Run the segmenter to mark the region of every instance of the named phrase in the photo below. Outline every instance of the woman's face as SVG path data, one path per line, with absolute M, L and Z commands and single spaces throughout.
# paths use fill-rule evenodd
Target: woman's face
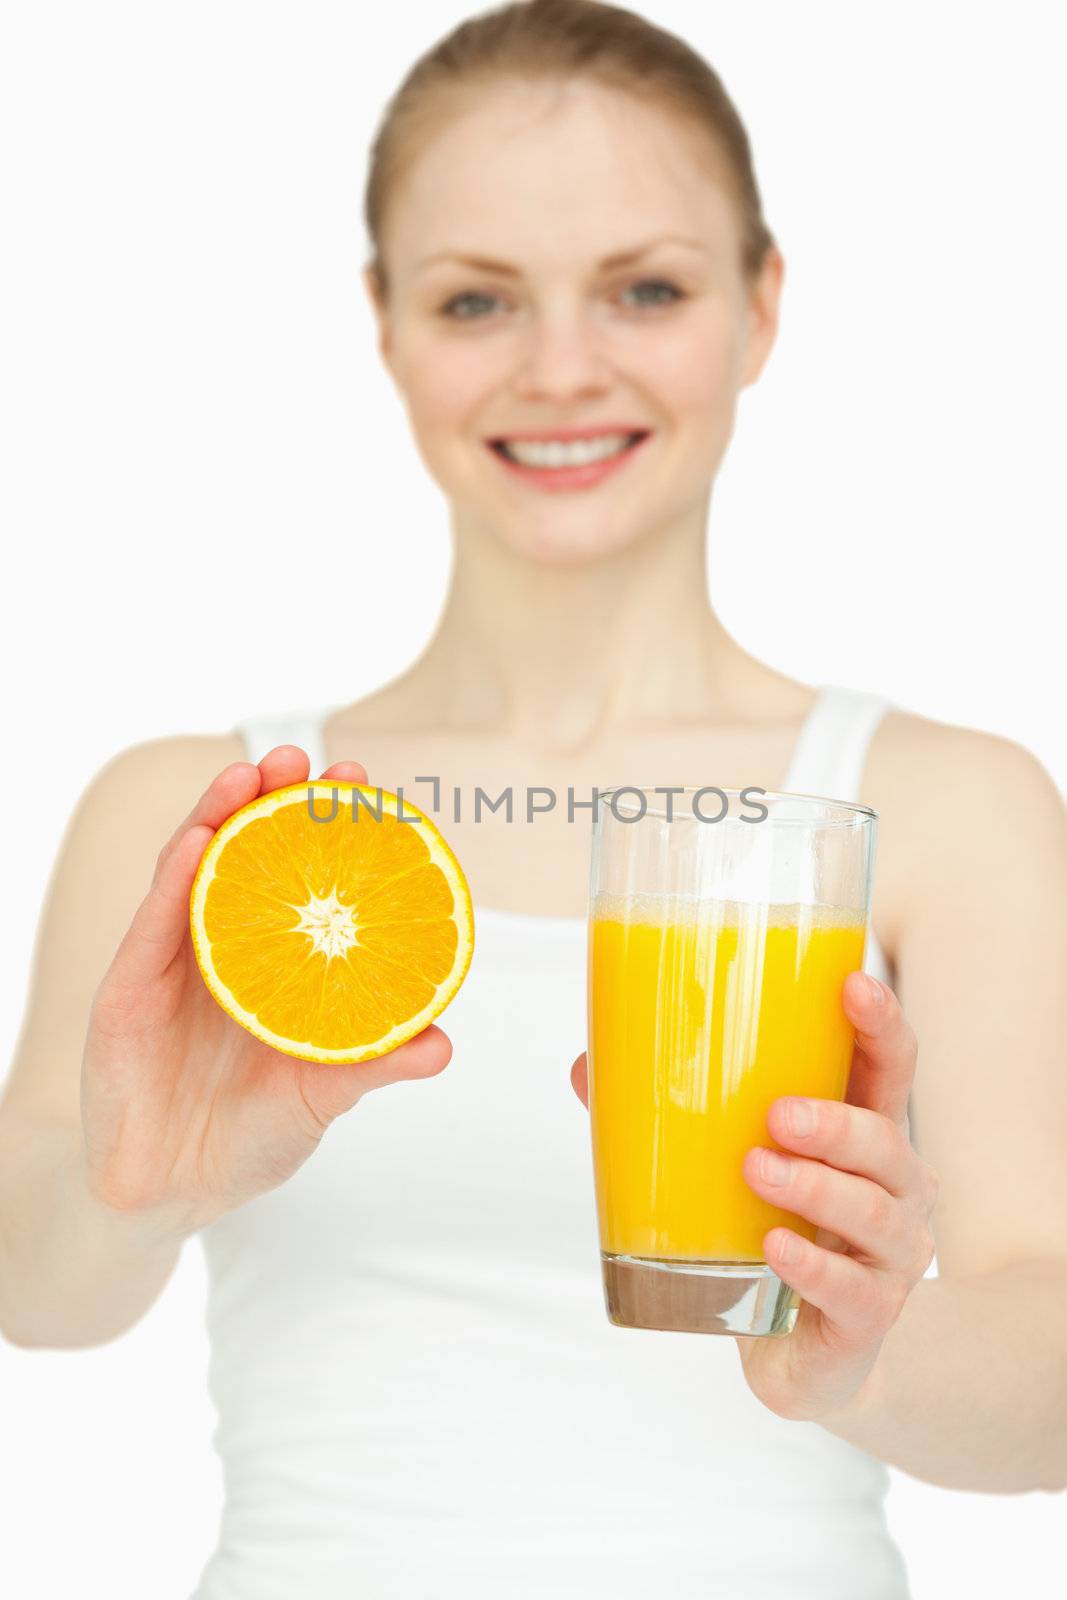
M 459 526 L 474 523 L 528 557 L 547 563 L 572 563 L 611 554 L 693 513 L 702 519 L 710 486 L 731 434 L 738 390 L 756 378 L 773 342 L 782 261 L 775 250 L 756 286 L 746 286 L 741 273 L 739 221 L 728 190 L 717 178 L 708 140 L 677 119 L 628 95 L 593 84 L 506 83 L 471 100 L 474 108 L 447 122 L 407 171 L 389 203 L 381 252 L 390 278 L 387 304 L 376 303 L 382 353 L 403 397 L 422 457 L 452 504 Z

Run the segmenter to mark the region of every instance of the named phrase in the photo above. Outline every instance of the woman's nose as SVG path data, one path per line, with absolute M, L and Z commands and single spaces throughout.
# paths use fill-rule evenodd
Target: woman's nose
M 610 368 L 599 346 L 597 331 L 584 316 L 564 315 L 539 317 L 530 327 L 514 379 L 515 392 L 521 398 L 560 401 L 603 392 L 610 385 Z

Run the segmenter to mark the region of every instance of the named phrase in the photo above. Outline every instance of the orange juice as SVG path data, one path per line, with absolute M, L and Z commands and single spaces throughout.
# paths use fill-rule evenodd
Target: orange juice
M 677 896 L 600 897 L 593 904 L 589 943 L 590 1021 L 589 1098 L 601 1249 L 604 1253 L 665 1260 L 762 1261 L 765 1232 L 782 1223 L 813 1240 L 816 1226 L 759 1198 L 742 1177 L 743 1157 L 755 1145 L 774 1146 L 765 1121 L 774 1099 L 787 1093 L 843 1100 L 851 1061 L 853 1032 L 840 995 L 846 974 L 862 966 L 866 929 L 855 913 L 824 907 L 686 901 Z

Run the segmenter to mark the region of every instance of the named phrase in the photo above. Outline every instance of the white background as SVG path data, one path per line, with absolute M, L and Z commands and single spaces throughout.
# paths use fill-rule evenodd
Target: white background
M 88 778 L 121 747 L 169 732 L 225 730 L 247 714 L 357 698 L 406 666 L 434 626 L 450 557 L 442 501 L 422 469 L 375 353 L 357 276 L 365 248 L 357 211 L 367 142 L 382 104 L 412 57 L 467 10 L 455 4 L 135 3 L 36 3 L 5 10 L 0 45 L 2 432 L 8 456 L 2 491 L 12 598 L 3 632 L 5 869 L 3 1062 L 17 1040 L 37 912 L 62 831 Z M 758 387 L 747 393 L 712 511 L 711 591 L 725 623 L 747 648 L 800 679 L 874 689 L 923 714 L 1008 735 L 1036 752 L 1062 786 L 1067 771 L 1053 643 L 1063 605 L 1053 566 L 1063 540 L 1064 247 L 1060 191 L 1065 130 L 1056 7 L 1034 4 L 685 3 L 643 6 L 710 56 L 748 123 L 768 218 L 788 258 L 781 341 Z M 27 1600 L 71 1593 L 114 1600 L 184 1600 L 211 1548 L 221 1492 L 205 1378 L 202 1262 L 194 1243 L 155 1309 L 122 1341 L 85 1353 L 0 1351 L 6 1485 L 0 1587 Z M 1055 1570 L 1062 1546 L 1064 1498 L 976 1496 L 936 1490 L 895 1474 L 889 1510 L 911 1570 L 915 1600 L 1021 1593 Z

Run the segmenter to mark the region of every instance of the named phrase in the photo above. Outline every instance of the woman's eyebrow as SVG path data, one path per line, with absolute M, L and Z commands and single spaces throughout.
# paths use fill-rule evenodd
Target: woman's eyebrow
M 486 257 L 448 250 L 444 250 L 423 258 L 418 264 L 419 270 L 443 261 L 451 261 L 471 269 L 490 272 L 500 276 L 515 278 L 522 276 L 521 269 L 510 263 Z M 598 264 L 598 270 L 608 270 L 631 265 L 663 244 L 678 244 L 706 254 L 706 246 L 697 240 L 678 235 L 668 234 L 603 258 Z

